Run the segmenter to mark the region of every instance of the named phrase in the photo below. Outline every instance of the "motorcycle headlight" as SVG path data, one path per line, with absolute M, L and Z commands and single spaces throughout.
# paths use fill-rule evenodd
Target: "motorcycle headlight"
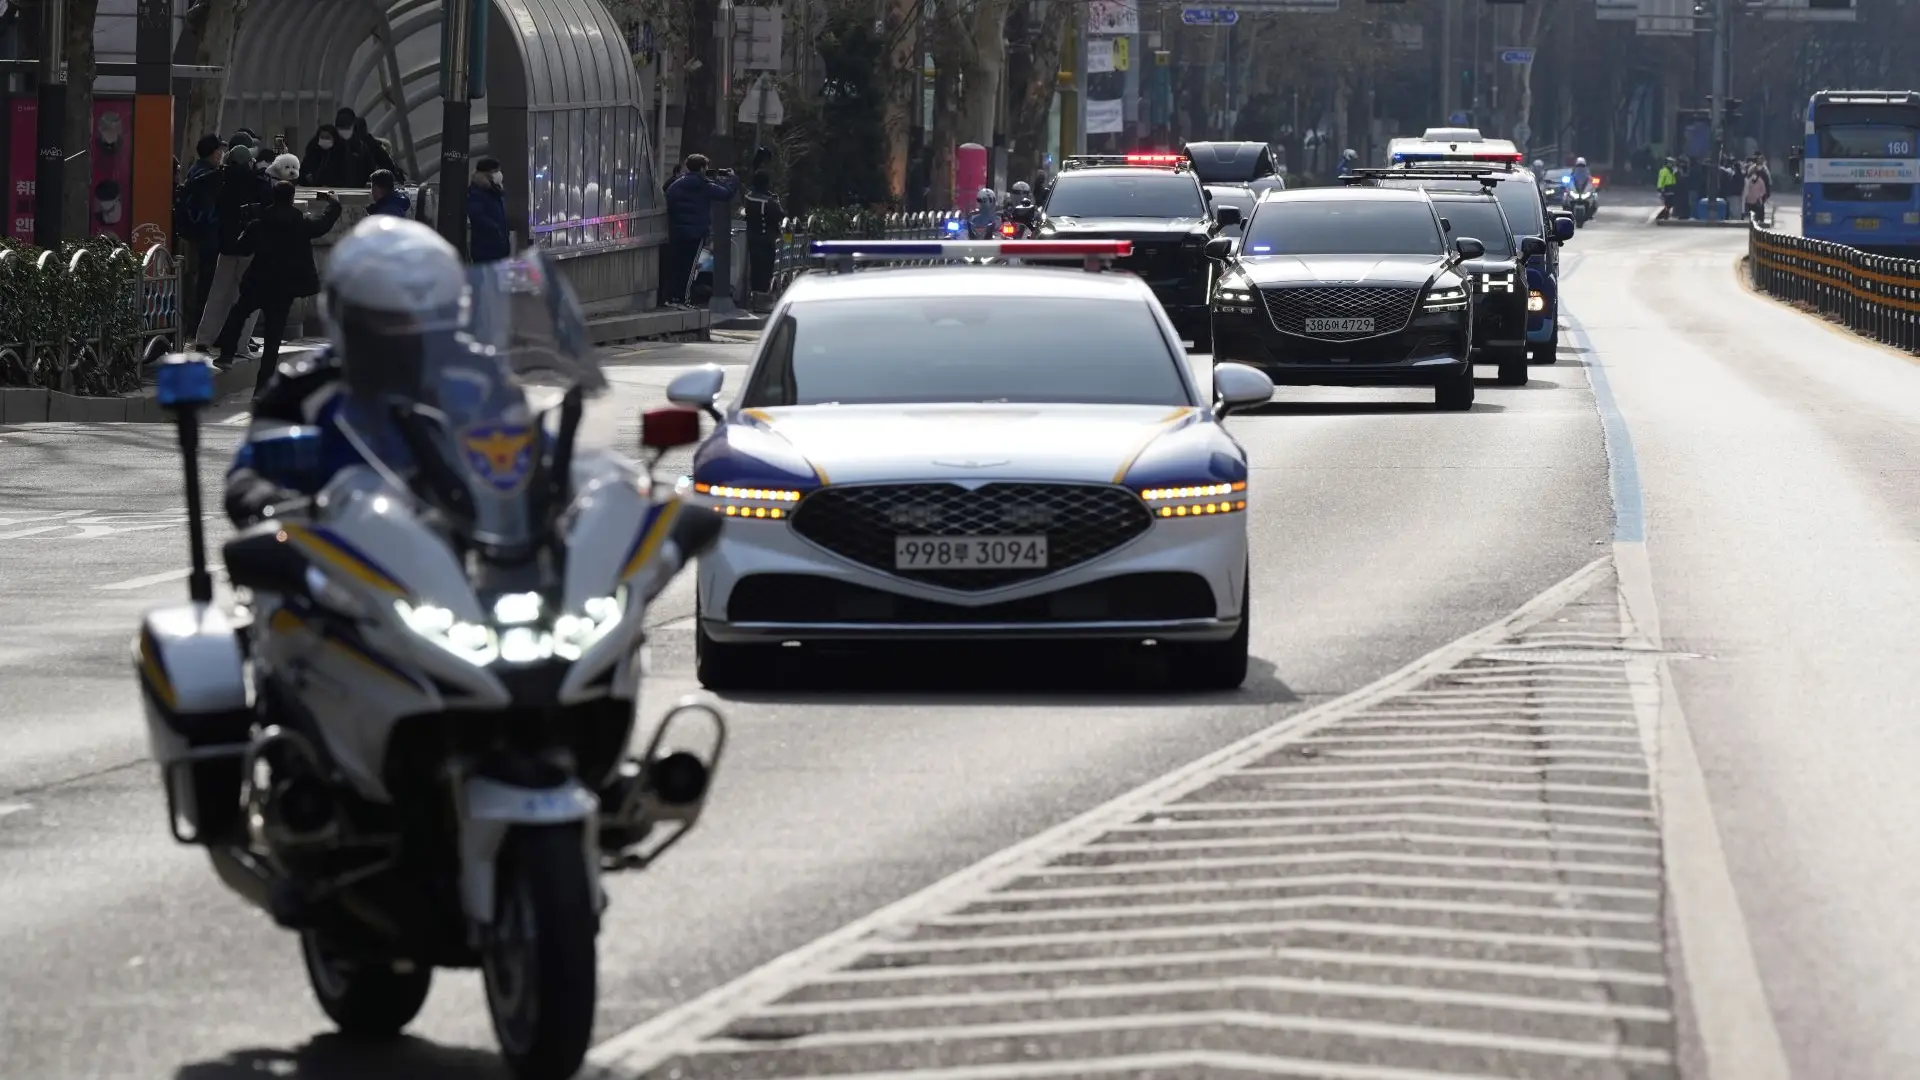
M 1423 310 L 1430 312 L 1463 310 L 1467 306 L 1468 294 L 1464 286 L 1447 285 L 1431 289 L 1422 303 Z
M 450 654 L 476 666 L 486 666 L 501 657 L 500 638 L 492 627 L 461 621 L 448 609 L 431 605 L 414 606 L 405 600 L 396 600 L 393 605 L 403 624 L 416 634 Z
M 1216 282 L 1214 300 L 1235 303 L 1247 303 L 1254 299 L 1254 286 L 1244 274 L 1237 269 L 1225 271 Z
M 626 609 L 627 592 L 625 586 L 621 586 L 614 596 L 591 598 L 584 602 L 579 614 L 563 614 L 555 621 L 552 632 L 554 653 L 563 659 L 576 660 L 610 633 L 620 621 Z

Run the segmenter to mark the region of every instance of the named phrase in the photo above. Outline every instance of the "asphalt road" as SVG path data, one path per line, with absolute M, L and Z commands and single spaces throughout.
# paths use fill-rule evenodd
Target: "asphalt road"
M 1920 376 L 1907 361 L 1747 293 L 1733 275 L 1740 233 L 1646 228 L 1646 205 L 1611 206 L 1567 248 L 1566 294 L 1583 330 L 1523 389 L 1482 382 L 1471 414 L 1439 414 L 1415 392 L 1291 390 L 1231 426 L 1254 458 L 1254 673 L 1239 693 L 1182 697 L 1135 685 L 1130 672 L 998 658 L 927 685 L 854 663 L 825 673 L 815 686 L 733 701 L 735 739 L 702 832 L 647 875 L 617 879 L 601 956 L 603 1040 L 1228 743 L 1324 705 L 1512 612 L 1613 550 L 1618 520 L 1641 508 L 1667 649 L 1699 656 L 1672 664 L 1772 1023 L 1798 1076 L 1844 1079 L 1920 1075 L 1920 1037 L 1910 1023 L 1920 938 L 1910 903 L 1920 740 L 1903 721 L 1920 691 L 1909 648 L 1919 621 Z M 499 1076 L 476 976 L 444 973 L 412 1039 L 374 1054 L 336 1040 L 308 996 L 293 940 L 222 890 L 199 855 L 168 840 L 126 653 L 140 610 L 184 596 L 182 581 L 152 581 L 184 560 L 178 472 L 163 428 L 79 427 L 0 428 L 0 963 L 0 1074 L 10 1077 L 342 1078 Z M 745 344 L 636 349 L 616 369 L 616 393 L 590 413 L 594 440 L 630 441 L 636 412 L 686 363 L 743 361 Z M 690 583 L 682 580 L 658 604 L 649 712 L 691 689 Z M 1602 420 L 1585 364 L 1598 354 L 1637 453 L 1638 477 L 1615 506 Z M 1664 1035 L 1639 1033 L 1615 1073 L 1532 1065 L 1529 1076 L 1664 1076 Z M 1402 691 L 1445 699 L 1459 673 L 1436 668 Z M 1374 1061 L 1367 1034 L 1342 1028 L 1339 1054 Z M 1485 1065 L 1457 1047 L 1428 1064 L 1436 1073 Z M 207 458 L 221 459 L 242 429 L 213 424 Z M 1608 593 L 1582 601 L 1605 623 L 1613 607 Z M 1444 1002 L 1428 1008 L 1428 1023 L 1455 1023 Z M 1633 947 L 1661 955 L 1658 931 Z M 1594 641 L 1629 633 L 1597 622 Z

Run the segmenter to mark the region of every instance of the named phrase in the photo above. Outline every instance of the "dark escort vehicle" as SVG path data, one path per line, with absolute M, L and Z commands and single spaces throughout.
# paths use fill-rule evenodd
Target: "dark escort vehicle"
M 1208 244 L 1208 254 L 1221 262 L 1212 305 L 1214 359 L 1253 365 L 1279 385 L 1434 386 L 1436 406 L 1443 410 L 1469 410 L 1474 400 L 1472 353 L 1474 316 L 1465 264 L 1486 255 L 1485 247 L 1475 236 L 1447 233 L 1432 199 L 1423 191 L 1367 186 L 1273 192 L 1259 200 L 1240 240 L 1221 237 Z
M 1245 188 L 1256 198 L 1269 191 L 1286 189 L 1271 147 L 1264 143 L 1251 141 L 1225 142 L 1203 142 L 1186 143 L 1185 152 L 1195 174 L 1208 189 L 1230 185 Z
M 1545 253 L 1546 243 L 1539 237 L 1517 235 L 1494 192 L 1497 181 L 1488 176 L 1478 176 L 1476 188 L 1472 173 L 1452 174 L 1425 171 L 1411 178 L 1406 170 L 1361 170 L 1344 180 L 1351 185 L 1377 184 L 1381 186 L 1427 190 L 1451 236 L 1471 236 L 1481 241 L 1486 250 L 1481 258 L 1461 264 L 1474 292 L 1476 361 L 1497 366 L 1500 383 L 1523 386 L 1528 380 L 1528 290 L 1524 264 L 1527 259 Z M 1463 184 L 1458 176 L 1470 177 Z
M 1134 255 L 1116 261 L 1113 268 L 1143 277 L 1183 337 L 1192 341 L 1195 352 L 1211 349 L 1207 296 L 1213 270 L 1204 250 L 1220 226 L 1208 208 L 1208 201 L 1184 154 L 1135 154 L 1067 157 L 1044 202 L 1028 215 L 1038 239 L 1131 239 Z M 1242 217 L 1237 209 L 1225 214 L 1236 225 Z

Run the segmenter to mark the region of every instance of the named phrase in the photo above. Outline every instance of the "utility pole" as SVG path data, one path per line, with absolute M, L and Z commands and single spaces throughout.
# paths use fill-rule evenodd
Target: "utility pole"
M 55 250 L 60 244 L 66 155 L 62 145 L 66 110 L 67 71 L 64 59 L 64 47 L 67 0 L 40 0 L 40 27 L 41 34 L 37 96 L 37 163 L 35 177 L 34 244 L 42 249 Z
M 1085 5 L 1075 4 L 1063 30 L 1062 73 L 1067 77 L 1059 85 L 1061 97 L 1059 133 L 1059 151 L 1061 159 L 1078 152 L 1076 146 L 1084 128 L 1082 103 L 1086 84 L 1084 36 Z M 1056 161 L 1056 174 L 1061 166 Z
M 714 76 L 716 111 L 714 131 L 715 144 L 710 151 L 711 168 L 730 163 L 733 143 L 733 87 L 735 7 L 733 0 L 719 0 L 715 25 L 717 70 Z M 711 204 L 710 240 L 713 253 L 713 282 L 708 309 L 716 316 L 731 316 L 735 311 L 732 271 L 732 201 L 715 199 Z
M 441 189 L 437 219 L 438 231 L 464 255 L 468 252 L 466 201 L 463 188 L 468 181 L 471 140 L 471 100 L 485 95 L 485 23 L 490 5 L 487 0 L 445 0 L 443 31 L 443 116 L 440 175 Z

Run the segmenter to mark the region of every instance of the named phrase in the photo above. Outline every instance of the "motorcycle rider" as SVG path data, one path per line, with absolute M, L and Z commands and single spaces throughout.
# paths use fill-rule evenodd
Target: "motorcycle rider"
M 301 512 L 336 472 L 376 457 L 387 466 L 405 469 L 410 458 L 383 410 L 389 397 L 414 393 L 421 363 L 438 339 L 450 340 L 464 324 L 467 306 L 467 275 L 458 251 L 428 225 L 380 214 L 363 219 L 334 249 L 328 263 L 320 303 L 328 343 L 314 354 L 282 362 L 254 406 L 250 428 L 229 471 L 224 507 L 235 526 L 242 529 L 263 519 Z M 267 475 L 255 465 L 256 440 L 279 433 L 287 424 L 319 427 L 318 457 L 302 475 Z
M 1030 185 L 1025 181 L 1017 181 L 1011 186 L 1006 204 L 1001 211 L 1001 217 L 1014 224 L 1016 236 L 1022 238 L 1026 236 L 1032 217 L 1031 212 L 1036 206 Z M 1016 216 L 1016 210 L 1027 212 Z
M 1358 156 L 1355 150 L 1349 148 L 1342 151 L 1339 176 L 1353 176 L 1358 166 Z
M 1572 170 L 1572 178 L 1575 192 L 1585 193 L 1591 185 L 1592 175 L 1586 159 L 1582 157 L 1576 157 Z
M 997 209 L 998 197 L 991 188 L 983 187 L 978 190 L 976 197 L 976 209 L 968 221 L 968 239 L 980 240 L 993 239 L 998 238 L 999 214 Z

